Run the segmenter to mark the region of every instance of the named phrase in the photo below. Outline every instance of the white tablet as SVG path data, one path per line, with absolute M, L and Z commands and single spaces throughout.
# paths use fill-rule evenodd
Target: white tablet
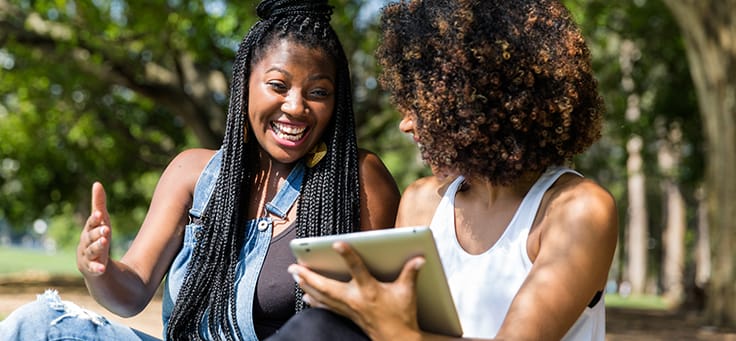
M 336 235 L 295 239 L 290 242 L 291 250 L 300 262 L 314 271 L 328 277 L 343 281 L 351 280 L 347 266 L 341 256 L 332 249 L 332 244 L 339 240 L 349 243 L 362 258 L 368 269 L 379 281 L 388 282 L 396 280 L 407 260 L 422 254 L 427 261 L 419 270 L 417 280 L 417 296 L 418 322 L 421 329 L 430 332 L 452 336 L 462 336 L 462 330 L 456 310 L 436 248 L 431 230 L 427 227 L 401 227 Z

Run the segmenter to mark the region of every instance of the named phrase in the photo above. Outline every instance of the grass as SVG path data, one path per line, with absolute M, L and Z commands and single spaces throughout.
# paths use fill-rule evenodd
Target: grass
M 74 275 L 78 274 L 76 266 L 75 254 L 73 250 L 64 251 L 60 251 L 53 253 L 49 253 L 39 250 L 2 246 L 0 249 L 0 276 L 4 276 L 21 273 L 30 272 L 40 272 L 52 275 Z
M 78 276 L 79 274 L 76 268 L 75 252 L 72 250 L 50 253 L 40 250 L 22 248 L 14 247 L 0 246 L 0 278 L 31 273 L 41 273 L 45 275 L 56 276 Z M 0 322 L 7 317 L 3 314 L 0 314 Z
M 606 307 L 613 308 L 638 309 L 649 310 L 664 310 L 668 309 L 667 303 L 661 296 L 649 295 L 634 295 L 625 297 L 615 294 L 606 294 L 605 299 L 605 303 Z

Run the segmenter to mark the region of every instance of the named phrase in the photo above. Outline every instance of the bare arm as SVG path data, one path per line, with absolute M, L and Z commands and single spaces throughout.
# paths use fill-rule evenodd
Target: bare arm
M 611 195 L 601 187 L 588 180 L 577 179 L 554 195 L 538 215 L 538 223 L 535 228 L 539 229 L 538 253 L 528 276 L 514 299 L 498 334 L 499 338 L 526 340 L 560 339 L 575 322 L 597 291 L 603 289 L 607 278 L 617 241 L 618 225 L 615 203 Z
M 380 159 L 373 153 L 361 150 L 359 154 L 359 169 L 361 226 L 361 230 L 365 230 L 394 227 L 396 213 L 399 203 L 400 195 L 397 184 L 390 173 Z
M 82 232 L 77 252 L 77 265 L 84 278 L 90 294 L 102 305 L 112 312 L 124 317 L 132 316 L 140 312 L 150 301 L 182 243 L 184 227 L 188 220 L 188 210 L 191 205 L 194 188 L 199 175 L 215 151 L 200 149 L 194 149 L 183 152 L 173 159 L 163 173 L 155 189 L 149 210 L 139 231 L 131 246 L 119 262 L 109 259 L 109 246 L 111 238 L 111 228 L 105 202 L 105 194 L 101 184 L 97 183 L 93 184 L 92 212 Z
M 442 197 L 441 186 L 436 177 L 430 176 L 416 180 L 408 186 L 402 195 L 396 220 L 396 226 L 404 227 L 417 226 L 428 226 L 433 218 L 434 212 Z

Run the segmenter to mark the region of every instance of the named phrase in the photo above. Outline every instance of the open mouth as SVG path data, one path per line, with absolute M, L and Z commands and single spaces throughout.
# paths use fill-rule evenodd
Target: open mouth
M 307 126 L 296 126 L 283 123 L 279 122 L 271 122 L 271 128 L 278 138 L 294 142 L 298 141 L 303 138 L 307 130 Z

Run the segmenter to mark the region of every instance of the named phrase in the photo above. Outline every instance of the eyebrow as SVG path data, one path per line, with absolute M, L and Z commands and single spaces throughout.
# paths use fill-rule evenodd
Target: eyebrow
M 327 75 L 323 74 L 317 74 L 309 77 L 308 80 L 312 81 L 314 80 L 318 80 L 325 79 L 333 83 L 334 85 L 335 81 L 335 80 Z M 275 66 L 272 67 L 266 70 L 266 73 L 274 71 L 276 71 L 285 75 L 290 78 L 292 77 L 292 74 L 285 70 L 279 67 Z

